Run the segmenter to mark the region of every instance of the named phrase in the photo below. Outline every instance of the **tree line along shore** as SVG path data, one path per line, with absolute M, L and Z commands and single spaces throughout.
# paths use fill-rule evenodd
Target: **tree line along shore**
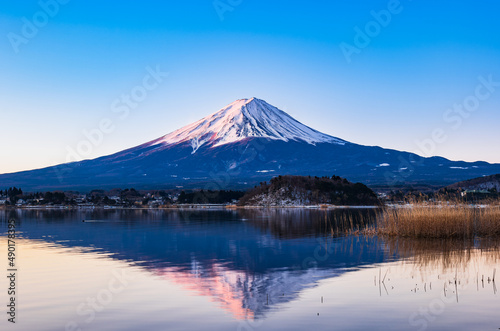
M 232 208 L 263 207 L 293 207 L 372 206 L 377 207 L 381 210 L 375 226 L 366 227 L 359 233 L 386 236 L 428 238 L 466 238 L 500 236 L 500 195 L 495 186 L 480 190 L 471 190 L 454 185 L 437 190 L 425 192 L 413 189 L 392 191 L 378 194 L 362 183 L 353 183 L 336 175 L 329 177 L 295 176 L 276 176 L 268 182 L 262 182 L 247 191 L 227 190 L 139 190 L 133 189 L 93 190 L 87 193 L 73 192 L 25 192 L 20 188 L 12 187 L 0 191 L 0 208 L 77 208 L 81 207 L 94 208 L 177 208 L 185 206 L 199 206 L 214 205 Z

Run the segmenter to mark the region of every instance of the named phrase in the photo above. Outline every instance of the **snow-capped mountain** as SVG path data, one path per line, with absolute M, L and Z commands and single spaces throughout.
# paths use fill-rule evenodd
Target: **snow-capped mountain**
M 97 188 L 177 188 L 240 189 L 249 187 L 278 175 L 342 176 L 353 182 L 359 181 L 369 185 L 381 185 L 393 188 L 410 184 L 446 185 L 471 178 L 500 173 L 500 164 L 491 164 L 484 162 L 473 162 L 452 161 L 439 157 L 424 158 L 415 154 L 371 146 L 358 145 L 317 131 L 299 122 L 284 112 L 262 100 L 253 98 L 239 100 L 200 120 L 152 141 L 108 156 L 41 169 L 0 175 L 0 189 L 12 186 L 21 187 L 25 190 L 87 190 Z
M 255 98 L 241 99 L 234 102 L 214 113 L 164 136 L 152 142 L 152 146 L 160 144 L 168 146 L 189 141 L 193 149 L 193 154 L 203 145 L 214 147 L 236 142 L 249 138 L 265 138 L 273 140 L 290 141 L 302 141 L 313 145 L 317 143 L 327 143 L 346 144 L 344 140 L 319 132 L 297 121 L 286 113 L 262 100 Z

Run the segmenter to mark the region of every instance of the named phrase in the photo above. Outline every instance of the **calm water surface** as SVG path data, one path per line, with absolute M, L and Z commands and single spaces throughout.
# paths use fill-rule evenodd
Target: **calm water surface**
M 385 241 L 378 238 L 346 235 L 346 230 L 374 220 L 375 212 L 368 210 L 325 211 L 321 210 L 273 209 L 269 210 L 116 210 L 86 211 L 30 210 L 0 211 L 0 256 L 2 269 L 7 273 L 7 221 L 15 218 L 17 226 L 18 301 L 17 324 L 7 323 L 6 307 L 0 322 L 0 330 L 327 330 L 498 330 L 500 326 L 500 298 L 492 275 L 499 273 L 500 251 L 496 242 L 408 241 Z M 0 277 L 1 306 L 7 305 L 7 277 Z

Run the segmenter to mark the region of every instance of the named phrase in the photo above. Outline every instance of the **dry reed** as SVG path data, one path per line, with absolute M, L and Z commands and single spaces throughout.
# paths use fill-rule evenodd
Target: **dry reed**
M 496 206 L 487 206 L 483 208 L 463 204 L 451 205 L 429 204 L 418 203 L 408 208 L 403 207 L 397 208 L 386 208 L 378 220 L 377 225 L 377 234 L 382 235 L 391 236 L 421 238 L 459 238 L 470 239 L 476 237 L 491 237 L 500 235 L 500 208 Z

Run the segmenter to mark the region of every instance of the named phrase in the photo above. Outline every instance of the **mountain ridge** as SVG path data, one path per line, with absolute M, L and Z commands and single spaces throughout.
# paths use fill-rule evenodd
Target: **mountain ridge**
M 492 175 L 470 179 L 452 184 L 445 188 L 455 189 L 476 190 L 490 190 L 495 189 L 496 191 L 500 191 L 500 174 L 494 174 Z
M 356 144 L 322 133 L 303 124 L 284 112 L 260 99 L 240 99 L 197 121 L 149 142 L 107 156 L 34 170 L 0 175 L 0 187 L 21 187 L 25 190 L 88 190 L 96 188 L 111 188 L 128 187 L 157 189 L 178 188 L 233 189 L 248 188 L 279 175 L 341 176 L 353 182 L 362 182 L 368 185 L 384 185 L 390 187 L 423 183 L 443 186 L 471 178 L 500 173 L 500 164 L 491 164 L 484 162 L 451 161 L 441 157 L 425 158 L 412 153 Z

